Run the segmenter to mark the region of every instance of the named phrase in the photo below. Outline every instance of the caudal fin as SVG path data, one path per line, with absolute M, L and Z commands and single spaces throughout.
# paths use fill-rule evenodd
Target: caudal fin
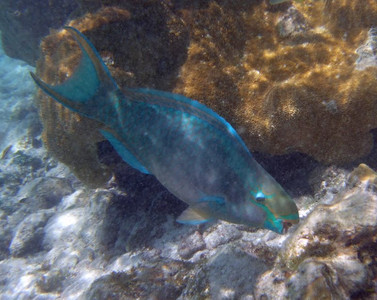
M 82 55 L 80 63 L 73 75 L 62 84 L 53 86 L 47 84 L 31 72 L 31 76 L 38 86 L 46 93 L 66 107 L 74 111 L 92 118 L 96 117 L 91 113 L 99 110 L 95 110 L 104 106 L 104 102 L 111 92 L 119 90 L 109 71 L 96 50 L 89 40 L 80 32 L 76 29 L 72 27 L 63 27 L 72 34 L 82 50 Z

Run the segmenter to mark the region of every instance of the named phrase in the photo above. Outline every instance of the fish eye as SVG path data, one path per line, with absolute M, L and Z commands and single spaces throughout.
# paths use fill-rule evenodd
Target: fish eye
M 264 202 L 266 198 L 266 197 L 263 192 L 258 192 L 255 196 L 256 201 L 259 202 Z

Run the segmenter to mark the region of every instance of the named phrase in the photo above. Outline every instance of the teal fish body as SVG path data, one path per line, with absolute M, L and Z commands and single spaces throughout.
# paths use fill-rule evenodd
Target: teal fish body
M 282 234 L 284 224 L 298 222 L 298 212 L 295 203 L 273 178 L 255 161 L 242 140 L 230 124 L 210 109 L 196 101 L 176 94 L 150 89 L 119 89 L 94 47 L 80 32 L 70 26 L 65 28 L 75 37 L 82 50 L 82 58 L 79 66 L 70 79 L 60 85 L 54 86 L 47 85 L 35 75 L 31 74 L 38 86 L 56 100 L 73 111 L 104 124 L 103 135 L 128 164 L 146 174 L 152 174 L 174 195 L 188 204 L 189 208 L 178 218 L 178 222 L 190 224 L 198 224 L 212 220 L 220 219 L 245 225 L 266 228 Z
M 289 1 L 290 0 L 271 0 L 268 2 L 273 5 L 278 4 Z

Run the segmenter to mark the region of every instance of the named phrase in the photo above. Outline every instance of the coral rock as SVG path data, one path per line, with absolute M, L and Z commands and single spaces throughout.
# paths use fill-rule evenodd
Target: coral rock
M 9 248 L 11 255 L 17 257 L 25 255 L 29 255 L 38 251 L 41 250 L 43 235 L 44 227 L 49 219 L 53 214 L 54 210 L 42 210 L 38 212 L 30 215 L 23 221 L 19 224 L 16 230 L 13 238 Z
M 360 71 L 355 69 L 355 51 L 365 40 L 370 27 L 376 25 L 377 6 L 374 0 L 361 4 L 348 1 L 307 1 L 296 3 L 286 11 L 268 11 L 264 4 L 241 1 L 217 1 L 200 10 L 188 12 L 187 22 L 192 29 L 187 61 L 182 68 L 180 80 L 174 91 L 204 102 L 234 125 L 250 149 L 275 154 L 282 154 L 298 151 L 308 154 L 320 161 L 328 163 L 346 163 L 369 153 L 373 144 L 370 130 L 377 127 L 376 111 L 377 89 L 375 82 L 377 68 L 371 68 Z M 347 24 L 335 24 L 345 12 L 349 18 Z M 239 14 L 241 6 L 245 10 Z
M 178 250 L 179 255 L 184 259 L 188 259 L 192 257 L 195 253 L 201 250 L 205 249 L 206 244 L 205 244 L 201 235 L 198 231 L 196 231 L 186 239 L 179 245 Z
M 283 248 L 279 255 L 277 264 L 273 270 L 276 274 L 275 278 L 281 278 L 280 283 L 286 283 L 282 285 L 275 283 L 270 271 L 264 274 L 261 278 L 256 291 L 257 296 L 265 293 L 272 296 L 280 293 L 291 299 L 348 299 L 353 297 L 367 299 L 374 299 L 376 295 L 374 284 L 377 273 L 376 263 L 377 247 L 377 222 L 376 218 L 377 210 L 377 196 L 373 191 L 369 191 L 368 187 L 365 183 L 365 177 L 366 169 L 371 175 L 371 170 L 364 165 L 356 169 L 350 176 L 350 185 L 355 186 L 350 190 L 346 190 L 339 194 L 331 205 L 318 205 L 310 215 L 301 223 L 293 234 L 287 239 Z M 266 282 L 273 283 L 270 291 L 266 290 Z
M 108 275 L 103 276 L 93 282 L 86 294 L 84 299 L 177 299 L 184 286 L 186 279 L 184 276 L 190 268 L 190 264 L 186 264 L 178 262 L 173 261 L 162 263 L 154 263 L 153 267 L 141 267 L 133 270 L 129 273 L 114 272 Z

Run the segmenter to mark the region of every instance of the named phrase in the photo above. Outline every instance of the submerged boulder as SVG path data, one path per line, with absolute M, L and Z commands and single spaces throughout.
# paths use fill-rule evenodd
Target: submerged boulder
M 377 196 L 375 189 L 376 174 L 363 164 L 350 174 L 348 188 L 338 195 L 331 204 L 320 204 L 313 210 L 286 241 L 274 269 L 264 274 L 260 280 L 257 290 L 257 295 L 267 294 L 272 299 L 276 294 L 284 295 L 291 299 L 347 299 L 351 298 L 360 299 L 372 299 L 376 296 L 377 254 Z M 276 285 L 272 272 L 283 278 Z M 270 282 L 270 288 L 266 288 Z
M 54 209 L 47 210 L 41 210 L 26 217 L 17 227 L 9 248 L 10 254 L 15 257 L 33 254 L 41 250 L 44 233 L 44 228 L 49 219 L 54 213 Z

